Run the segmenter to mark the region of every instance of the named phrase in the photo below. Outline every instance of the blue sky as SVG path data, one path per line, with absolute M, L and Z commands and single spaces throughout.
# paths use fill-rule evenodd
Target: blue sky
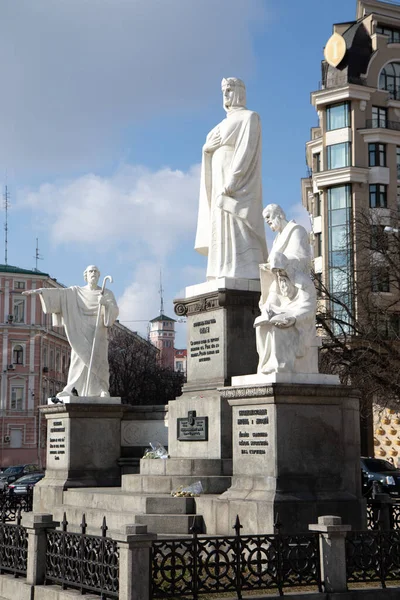
M 0 71 L 2 86 L 0 97 L 0 185 L 7 183 L 10 194 L 8 264 L 33 269 L 37 237 L 42 258 L 38 266 L 66 285 L 81 284 L 81 273 L 87 264 L 97 263 L 102 273 L 114 276 L 113 290 L 119 302 L 122 322 L 146 336 L 146 322 L 159 314 L 159 273 L 162 268 L 165 312 L 174 317 L 172 299 L 183 294 L 185 286 L 205 281 L 206 259 L 193 251 L 196 221 L 201 150 L 207 132 L 223 118 L 220 83 L 224 76 L 242 77 L 247 86 L 247 107 L 260 113 L 263 127 L 263 202 L 279 202 L 291 217 L 306 223 L 308 217 L 301 208 L 300 180 L 305 174 L 305 143 L 318 118 L 310 102 L 310 92 L 318 88 L 323 47 L 332 33 L 332 23 L 354 20 L 357 0 L 85 0 L 19 0 L 0 3 Z M 185 346 L 185 325 L 177 324 L 177 347 Z

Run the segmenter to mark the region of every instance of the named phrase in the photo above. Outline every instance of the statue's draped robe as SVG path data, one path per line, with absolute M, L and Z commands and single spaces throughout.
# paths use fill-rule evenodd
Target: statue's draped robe
M 303 226 L 299 225 L 293 220 L 289 221 L 281 232 L 277 234 L 273 242 L 269 258 L 271 263 L 273 260 L 273 255 L 277 253 L 283 253 L 295 268 L 308 275 L 311 269 L 311 248 L 307 231 Z
M 101 289 L 91 290 L 85 287 L 74 286 L 66 289 L 42 289 L 40 297 L 44 313 L 52 313 L 53 326 L 64 326 L 67 338 L 71 346 L 71 359 L 67 384 L 62 392 L 56 395 L 60 397 L 69 396 L 75 386 L 79 395 L 83 395 L 86 382 L 96 325 Z M 107 304 L 102 306 L 98 329 L 96 335 L 96 341 L 91 374 L 87 396 L 98 396 L 109 393 L 108 338 L 107 328 L 112 326 L 118 315 L 118 308 L 114 296 L 111 291 L 106 289 L 104 294 Z
M 309 363 L 306 356 L 315 338 L 316 291 L 311 278 L 296 270 L 293 280 L 297 293 L 293 300 L 282 296 L 279 292 L 276 277 L 270 273 L 261 271 L 262 301 L 264 305 L 261 316 L 256 319 L 256 341 L 259 358 L 258 373 L 268 374 L 274 372 L 308 372 L 307 367 Z M 268 322 L 267 318 L 263 321 L 263 311 L 271 311 L 275 314 L 281 313 L 289 317 L 295 317 L 296 323 L 292 326 L 280 329 Z M 299 361 L 303 356 L 305 360 Z
M 258 114 L 246 109 L 237 109 L 227 113 L 227 117 L 208 134 L 206 143 L 203 149 L 198 220 L 195 248 L 200 253 L 208 256 L 207 279 L 223 277 L 259 279 L 259 264 L 266 262 L 268 254 L 266 246 L 264 224 L 262 215 L 261 158 L 261 128 Z M 228 186 L 230 195 L 222 194 Z

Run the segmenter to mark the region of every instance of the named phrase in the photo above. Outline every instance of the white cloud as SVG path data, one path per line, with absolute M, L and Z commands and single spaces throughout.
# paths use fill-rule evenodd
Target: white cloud
M 38 190 L 25 190 L 19 193 L 17 208 L 24 210 L 29 207 L 48 232 L 55 245 L 75 243 L 79 245 L 89 245 L 103 251 L 126 245 L 132 253 L 132 247 L 139 258 L 149 255 L 161 260 L 179 244 L 193 237 L 196 221 L 199 184 L 199 166 L 195 165 L 186 172 L 165 168 L 155 172 L 143 167 L 124 165 L 109 179 L 90 174 L 68 182 L 41 185 Z
M 70 0 L 62 2 L 51 0 L 19 0 L 1 3 L 0 35 L 1 79 L 7 91 L 0 95 L 0 162 L 11 171 L 18 168 L 35 175 L 40 170 L 44 173 L 66 173 L 68 168 L 83 171 L 103 165 L 116 158 L 116 150 L 127 126 L 144 122 L 149 117 L 185 113 L 192 115 L 215 98 L 215 88 L 222 76 L 242 76 L 251 72 L 254 59 L 250 30 L 265 20 L 265 0 L 203 0 L 199 2 L 187 0 Z

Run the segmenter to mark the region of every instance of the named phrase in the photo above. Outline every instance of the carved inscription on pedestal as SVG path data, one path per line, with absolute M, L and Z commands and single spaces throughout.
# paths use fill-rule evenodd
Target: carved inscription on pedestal
M 212 318 L 194 322 L 193 325 L 194 337 L 199 338 L 190 341 L 190 358 L 199 360 L 197 362 L 207 362 L 212 360 L 212 357 L 220 353 L 220 337 L 213 334 L 213 327 L 216 323 L 216 319 Z
M 238 438 L 238 443 L 241 455 L 262 455 L 266 454 L 266 449 L 269 444 L 268 437 L 268 427 L 269 421 L 267 409 L 240 409 L 238 412 L 237 424 Z
M 66 434 L 65 433 L 66 429 L 63 420 L 53 420 L 49 422 L 49 432 L 48 449 L 49 453 L 55 461 L 60 460 L 60 456 L 65 455 Z

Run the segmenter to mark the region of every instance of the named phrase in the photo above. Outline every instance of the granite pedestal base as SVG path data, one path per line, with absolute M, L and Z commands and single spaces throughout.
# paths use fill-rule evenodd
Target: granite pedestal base
M 174 300 L 176 314 L 187 318 L 188 330 L 187 383 L 184 388 L 185 392 L 213 389 L 231 384 L 231 377 L 256 372 L 258 360 L 253 322 L 259 312 L 260 284 L 259 280 L 221 278 L 186 288 L 185 298 Z
M 213 509 L 228 511 L 228 523 L 238 514 L 243 525 L 243 531 L 256 533 L 272 531 L 275 520 L 279 518 L 286 532 L 306 531 L 310 522 L 316 522 L 319 516 L 326 514 L 338 515 L 354 528 L 361 529 L 366 525 L 364 503 L 361 497 L 359 426 L 359 392 L 346 386 L 273 383 L 274 384 L 233 387 L 221 390 L 221 397 L 228 400 L 232 408 L 233 432 L 233 470 L 232 485 L 220 498 Z
M 35 486 L 34 503 L 34 512 L 49 512 L 51 508 L 62 503 L 62 494 L 65 489 L 72 488 L 102 486 L 120 486 L 120 470 L 117 463 L 121 450 L 121 421 L 124 409 L 121 404 L 109 403 L 83 404 L 79 402 L 40 407 L 47 421 L 47 443 L 46 476 Z

